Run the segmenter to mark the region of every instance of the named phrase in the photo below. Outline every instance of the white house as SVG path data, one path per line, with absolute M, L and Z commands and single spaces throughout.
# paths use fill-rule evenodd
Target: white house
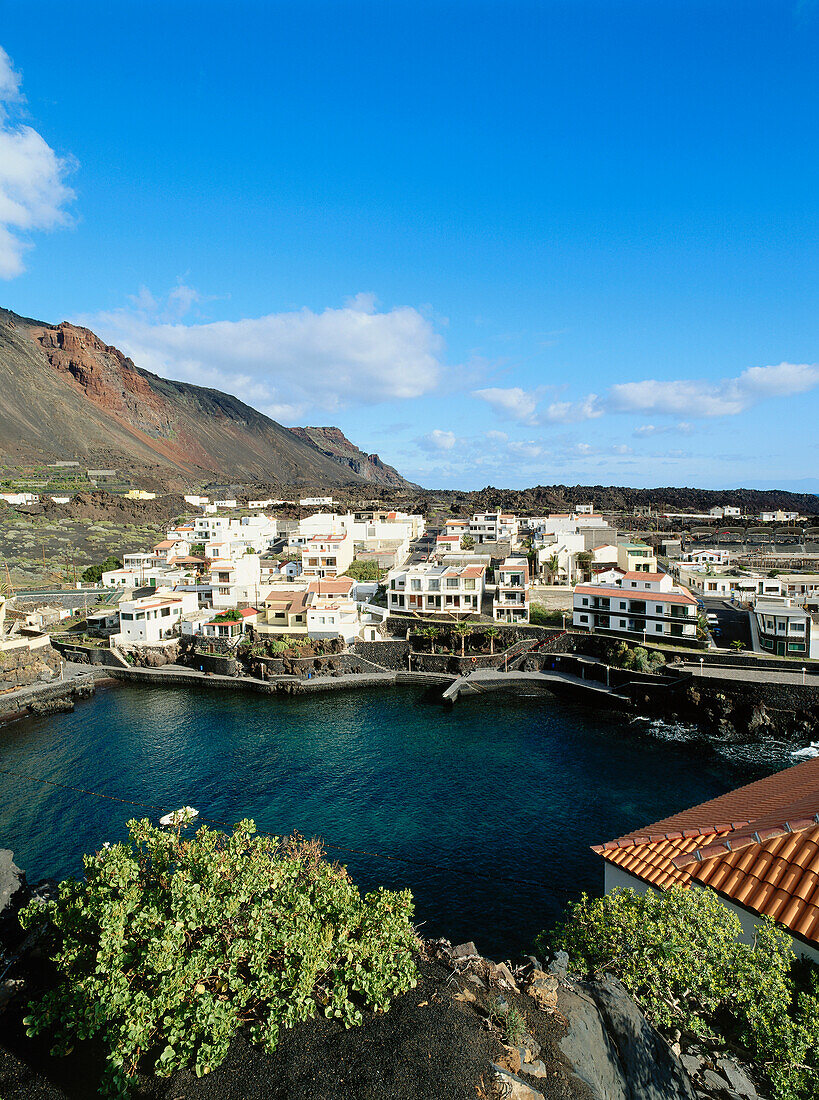
M 120 619 L 120 633 L 111 637 L 114 644 L 145 645 L 156 644 L 172 637 L 179 632 L 179 624 L 183 614 L 195 612 L 198 608 L 197 593 L 173 593 L 162 589 L 154 594 L 123 602 L 119 605 Z
M 530 583 L 528 562 L 525 557 L 509 556 L 496 570 L 496 588 L 493 601 L 493 617 L 497 622 L 512 623 L 528 623 L 530 611 L 529 593 Z
M 655 552 L 651 547 L 642 543 L 622 542 L 617 545 L 618 561 L 617 566 L 626 572 L 635 572 L 656 573 L 658 565 Z
M 0 492 L 0 499 L 11 505 L 26 505 L 38 503 L 40 499 L 38 495 L 28 492 Z
M 213 606 L 217 609 L 235 608 L 241 603 L 253 605 L 257 602 L 259 585 L 261 581 L 260 556 L 254 553 L 248 553 L 236 558 L 209 558 L 207 565 L 211 583 L 213 587 Z
M 469 524 L 469 533 L 478 545 L 487 542 L 508 541 L 513 544 L 517 541 L 519 524 L 516 516 L 498 511 L 474 514 Z
M 583 535 L 578 533 L 569 533 L 556 535 L 546 535 L 537 551 L 537 564 L 539 576 L 551 584 L 570 584 L 575 581 L 577 570 L 577 555 L 585 552 L 585 541 Z
M 635 572 L 627 572 L 612 583 L 589 582 L 575 586 L 573 597 L 573 627 L 632 637 L 642 635 L 643 640 L 662 640 L 675 637 L 695 639 L 697 635 L 697 600 L 685 589 L 675 584 L 667 574 Z
M 253 607 L 238 609 L 229 609 L 215 615 L 202 624 L 202 634 L 207 638 L 225 639 L 231 641 L 238 641 L 248 630 L 256 625 L 260 613 Z
M 340 576 L 349 566 L 353 560 L 353 540 L 346 530 L 336 532 L 313 535 L 302 548 L 301 566 L 303 575 L 309 578 L 316 577 L 320 578 Z
M 298 503 L 303 507 L 317 507 L 332 506 L 334 502 L 332 496 L 327 496 L 325 497 L 309 497 L 300 499 Z
M 730 555 L 728 550 L 712 548 L 698 548 L 687 551 L 681 555 L 678 561 L 682 564 L 709 565 L 728 565 L 730 562 Z
M 430 615 L 453 614 L 480 614 L 485 573 L 484 566 L 470 565 L 458 568 L 429 563 L 421 563 L 390 570 L 387 579 L 388 607 L 390 611 L 410 611 Z

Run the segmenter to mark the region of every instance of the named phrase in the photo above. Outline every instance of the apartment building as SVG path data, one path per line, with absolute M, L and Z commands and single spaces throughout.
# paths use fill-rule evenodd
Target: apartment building
M 631 638 L 642 636 L 644 640 L 675 638 L 695 639 L 697 634 L 697 600 L 684 588 L 675 584 L 668 575 L 655 572 L 629 571 L 613 581 L 579 584 L 574 588 L 573 603 L 573 627 L 621 635 Z
M 417 565 L 391 570 L 387 578 L 388 609 L 392 612 L 414 612 L 431 615 L 452 614 L 480 614 L 483 593 L 485 572 L 484 566 L 473 565 L 454 567 L 429 563 L 422 563 Z
M 493 617 L 496 621 L 506 623 L 528 623 L 530 611 L 529 590 L 530 583 L 528 562 L 525 557 L 509 556 L 496 570 L 496 589 L 493 601 Z
M 318 578 L 333 577 L 343 574 L 353 560 L 353 541 L 348 532 L 343 530 L 330 534 L 313 535 L 302 548 L 301 556 L 302 574 L 308 578 Z
M 723 565 L 727 566 L 730 562 L 730 554 L 728 550 L 712 548 L 702 548 L 690 550 L 680 555 L 679 562 L 682 564 L 705 565 Z
M 517 541 L 519 525 L 515 515 L 499 512 L 475 513 L 469 524 L 469 533 L 474 539 L 477 544 L 488 542 L 508 541 L 513 544 Z

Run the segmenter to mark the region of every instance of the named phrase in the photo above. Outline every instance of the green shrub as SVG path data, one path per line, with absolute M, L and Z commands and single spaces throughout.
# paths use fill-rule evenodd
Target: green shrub
M 32 1006 L 26 1021 L 29 1035 L 52 1032 L 55 1053 L 68 1053 L 77 1040 L 96 1038 L 105 1046 L 107 1063 L 102 1092 L 124 1096 L 141 1057 L 145 1055 L 158 1075 L 167 1076 L 186 1065 L 202 1076 L 220 1065 L 238 1028 L 246 1026 L 252 1039 L 273 1050 L 280 1030 L 322 1012 L 349 1027 L 362 1022 L 364 1008 L 386 1011 L 392 996 L 415 986 L 413 908 L 410 892 L 375 891 L 362 898 L 343 868 L 323 860 L 320 843 L 256 836 L 253 821 L 241 821 L 230 834 L 201 827 L 188 839 L 143 820 L 129 822 L 130 840 L 84 858 L 86 881 L 68 880 L 60 884 L 58 899 L 45 907 L 54 929 L 52 955 L 60 976 L 60 984 Z M 41 923 L 44 910 L 33 903 L 20 917 L 25 928 Z
M 813 972 L 807 989 L 800 989 L 793 975 L 794 956 L 789 934 L 767 917 L 758 926 L 753 944 L 740 942 L 741 923 L 712 890 L 675 887 L 665 892 L 616 890 L 600 898 L 583 898 L 569 907 L 566 922 L 541 937 L 540 946 L 566 949 L 575 965 L 586 974 L 615 973 L 643 1007 L 652 1022 L 663 1028 L 678 1027 L 702 1035 L 718 1033 L 741 1044 L 768 1075 L 778 1100 L 814 1100 L 819 1093 L 819 984 Z
M 345 571 L 345 575 L 357 581 L 363 582 L 370 581 L 380 581 L 387 571 L 379 566 L 377 560 L 354 560 Z
M 122 561 L 111 554 L 106 560 L 101 563 L 90 566 L 83 571 L 82 578 L 86 583 L 99 583 L 104 572 L 108 572 L 117 569 L 122 568 Z

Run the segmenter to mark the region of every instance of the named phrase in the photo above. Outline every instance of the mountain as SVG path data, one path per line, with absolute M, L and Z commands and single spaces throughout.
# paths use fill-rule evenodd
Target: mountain
M 90 330 L 64 322 L 54 326 L 0 309 L 0 463 L 12 465 L 78 461 L 82 467 L 119 469 L 141 484 L 173 490 L 211 480 L 291 486 L 326 487 L 372 483 L 384 485 L 406 484 L 397 472 L 355 448 L 340 434 L 339 455 L 327 443 L 317 446 L 307 433 L 315 429 L 290 430 L 232 396 L 214 389 L 164 379 L 141 368 L 115 348 L 107 345 Z M 340 458 L 340 450 L 349 451 L 349 462 Z
M 383 462 L 377 454 L 367 454 L 354 445 L 337 427 L 311 427 L 293 427 L 289 429 L 297 437 L 315 446 L 326 456 L 332 459 L 368 482 L 398 488 L 420 488 L 402 477 L 395 468 Z

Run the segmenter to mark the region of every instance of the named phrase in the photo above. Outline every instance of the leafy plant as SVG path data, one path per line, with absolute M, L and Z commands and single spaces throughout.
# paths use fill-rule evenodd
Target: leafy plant
M 411 893 L 378 890 L 362 898 L 344 868 L 323 860 L 320 842 L 257 836 L 253 821 L 241 821 L 230 834 L 202 827 L 191 838 L 136 820 L 129 822 L 129 841 L 84 858 L 85 881 L 65 880 L 56 899 L 42 907 L 34 902 L 20 916 L 24 928 L 40 924 L 46 916 L 53 926 L 51 951 L 61 982 L 34 1004 L 25 1022 L 29 1034 L 52 1033 L 55 1053 L 68 1053 L 77 1040 L 98 1038 L 106 1049 L 106 1069 L 102 1089 L 108 1096 L 124 1096 L 143 1056 L 161 1077 L 189 1065 L 201 1076 L 221 1065 L 234 1035 L 244 1026 L 253 1040 L 273 1050 L 280 1030 L 320 1014 L 339 1019 L 346 1027 L 362 1023 L 364 1010 L 387 1011 L 391 997 L 416 985 Z
M 675 887 L 663 892 L 616 889 L 600 899 L 584 896 L 570 907 L 565 922 L 540 938 L 540 946 L 567 949 L 575 965 L 587 974 L 610 972 L 619 976 L 656 1025 L 667 1028 L 679 1027 L 700 1035 L 721 1034 L 743 1044 L 751 1058 L 764 1067 L 778 1100 L 814 1100 L 819 1091 L 819 983 L 815 966 L 806 988 L 800 988 L 793 976 L 794 956 L 790 937 L 784 928 L 765 917 L 757 926 L 753 943 L 741 942 L 742 924 L 712 890 Z
M 375 560 L 354 560 L 345 571 L 345 575 L 357 581 L 380 581 L 386 571 L 382 569 Z
M 91 565 L 83 571 L 82 578 L 86 583 L 100 583 L 103 573 L 122 568 L 122 561 L 111 554 L 103 563 Z
M 475 541 L 473 536 L 465 532 L 460 539 L 460 550 L 469 551 L 475 549 Z

